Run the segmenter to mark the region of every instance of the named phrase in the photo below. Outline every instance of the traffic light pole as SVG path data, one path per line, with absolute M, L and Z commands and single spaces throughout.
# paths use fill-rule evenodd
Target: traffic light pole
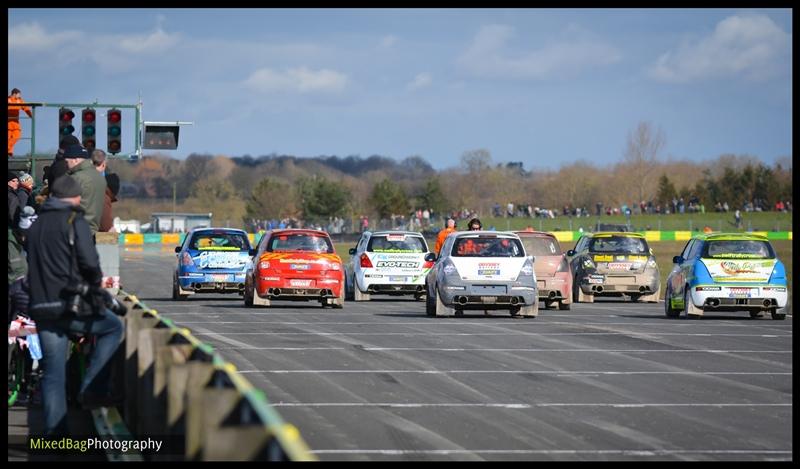
M 31 122 L 31 141 L 30 152 L 24 158 L 30 160 L 30 173 L 35 176 L 36 166 L 36 160 L 40 161 L 44 160 L 48 161 L 54 158 L 54 154 L 40 153 L 36 153 L 36 115 L 37 108 L 80 108 L 84 107 L 101 108 L 134 109 L 135 113 L 134 126 L 135 124 L 134 139 L 134 152 L 126 154 L 109 155 L 109 158 L 135 160 L 141 158 L 142 152 L 142 117 L 141 113 L 142 103 L 140 100 L 137 104 L 108 104 L 95 102 L 93 103 L 56 103 L 34 102 L 27 102 L 23 104 L 9 103 L 8 106 L 26 106 L 30 107 L 32 111 Z M 24 160 L 16 157 L 9 160 Z

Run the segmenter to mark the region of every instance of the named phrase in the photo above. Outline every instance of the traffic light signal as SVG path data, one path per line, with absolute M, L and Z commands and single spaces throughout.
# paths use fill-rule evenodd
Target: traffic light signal
M 143 149 L 159 149 L 174 150 L 178 148 L 179 125 L 153 125 L 145 122 L 144 129 Z
M 120 153 L 121 149 L 121 124 L 122 114 L 119 109 L 111 109 L 107 114 L 107 135 L 108 139 L 107 146 L 107 151 L 112 154 Z
M 75 130 L 74 126 L 72 125 L 72 121 L 75 117 L 75 113 L 71 109 L 62 107 L 59 111 L 59 147 L 65 137 L 72 134 Z
M 87 108 L 82 111 L 82 144 L 87 151 L 90 152 L 94 150 L 96 146 L 96 110 L 89 108 Z

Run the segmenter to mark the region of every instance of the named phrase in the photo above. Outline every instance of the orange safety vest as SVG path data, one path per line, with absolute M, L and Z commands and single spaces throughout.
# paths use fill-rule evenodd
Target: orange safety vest
M 25 111 L 29 117 L 32 117 L 32 113 L 29 106 L 8 106 L 8 122 L 19 122 L 19 114 L 20 110 Z M 24 99 L 8 96 L 8 104 L 24 104 Z
M 437 239 L 435 246 L 435 251 L 437 255 L 438 255 L 442 247 L 447 236 L 451 233 L 457 231 L 457 228 L 443 228 L 438 234 Z

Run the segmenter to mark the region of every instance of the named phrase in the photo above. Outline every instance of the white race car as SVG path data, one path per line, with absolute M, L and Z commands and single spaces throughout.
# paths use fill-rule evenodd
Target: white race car
M 419 301 L 425 294 L 425 278 L 433 263 L 424 259 L 429 250 L 425 239 L 419 232 L 401 231 L 384 231 L 368 232 L 363 233 L 355 248 L 349 250 L 351 257 L 346 274 L 346 290 L 348 299 L 359 301 L 369 301 L 372 294 L 405 295 L 412 295 Z
M 465 310 L 483 310 L 487 315 L 489 310 L 508 310 L 514 317 L 537 317 L 539 307 L 538 290 L 534 267 L 535 257 L 527 255 L 518 235 L 508 232 L 482 231 L 467 231 L 448 234 L 435 265 L 428 275 L 428 296 L 426 300 L 426 314 L 430 316 L 463 315 Z M 434 261 L 435 255 L 430 254 L 426 259 Z

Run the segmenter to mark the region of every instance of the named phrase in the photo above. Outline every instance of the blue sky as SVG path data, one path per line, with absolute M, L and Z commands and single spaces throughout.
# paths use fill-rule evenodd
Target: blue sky
M 422 156 L 438 169 L 456 166 L 465 150 L 489 149 L 495 162 L 523 161 L 526 168 L 554 169 L 579 159 L 606 166 L 621 160 L 627 135 L 641 121 L 649 121 L 665 135 L 664 159 L 708 160 L 725 153 L 756 155 L 769 163 L 792 153 L 792 17 L 789 9 L 746 10 L 524 9 L 327 10 L 323 9 L 8 9 L 9 87 L 20 88 L 26 101 L 136 104 L 141 93 L 145 121 L 193 121 L 195 126 L 181 128 L 180 149 L 166 154 L 181 158 L 193 152 L 235 156 L 277 153 L 301 156 L 338 155 Z M 43 110 L 37 129 L 37 149 L 56 148 L 57 110 Z M 132 149 L 133 111 L 124 111 L 124 151 Z

